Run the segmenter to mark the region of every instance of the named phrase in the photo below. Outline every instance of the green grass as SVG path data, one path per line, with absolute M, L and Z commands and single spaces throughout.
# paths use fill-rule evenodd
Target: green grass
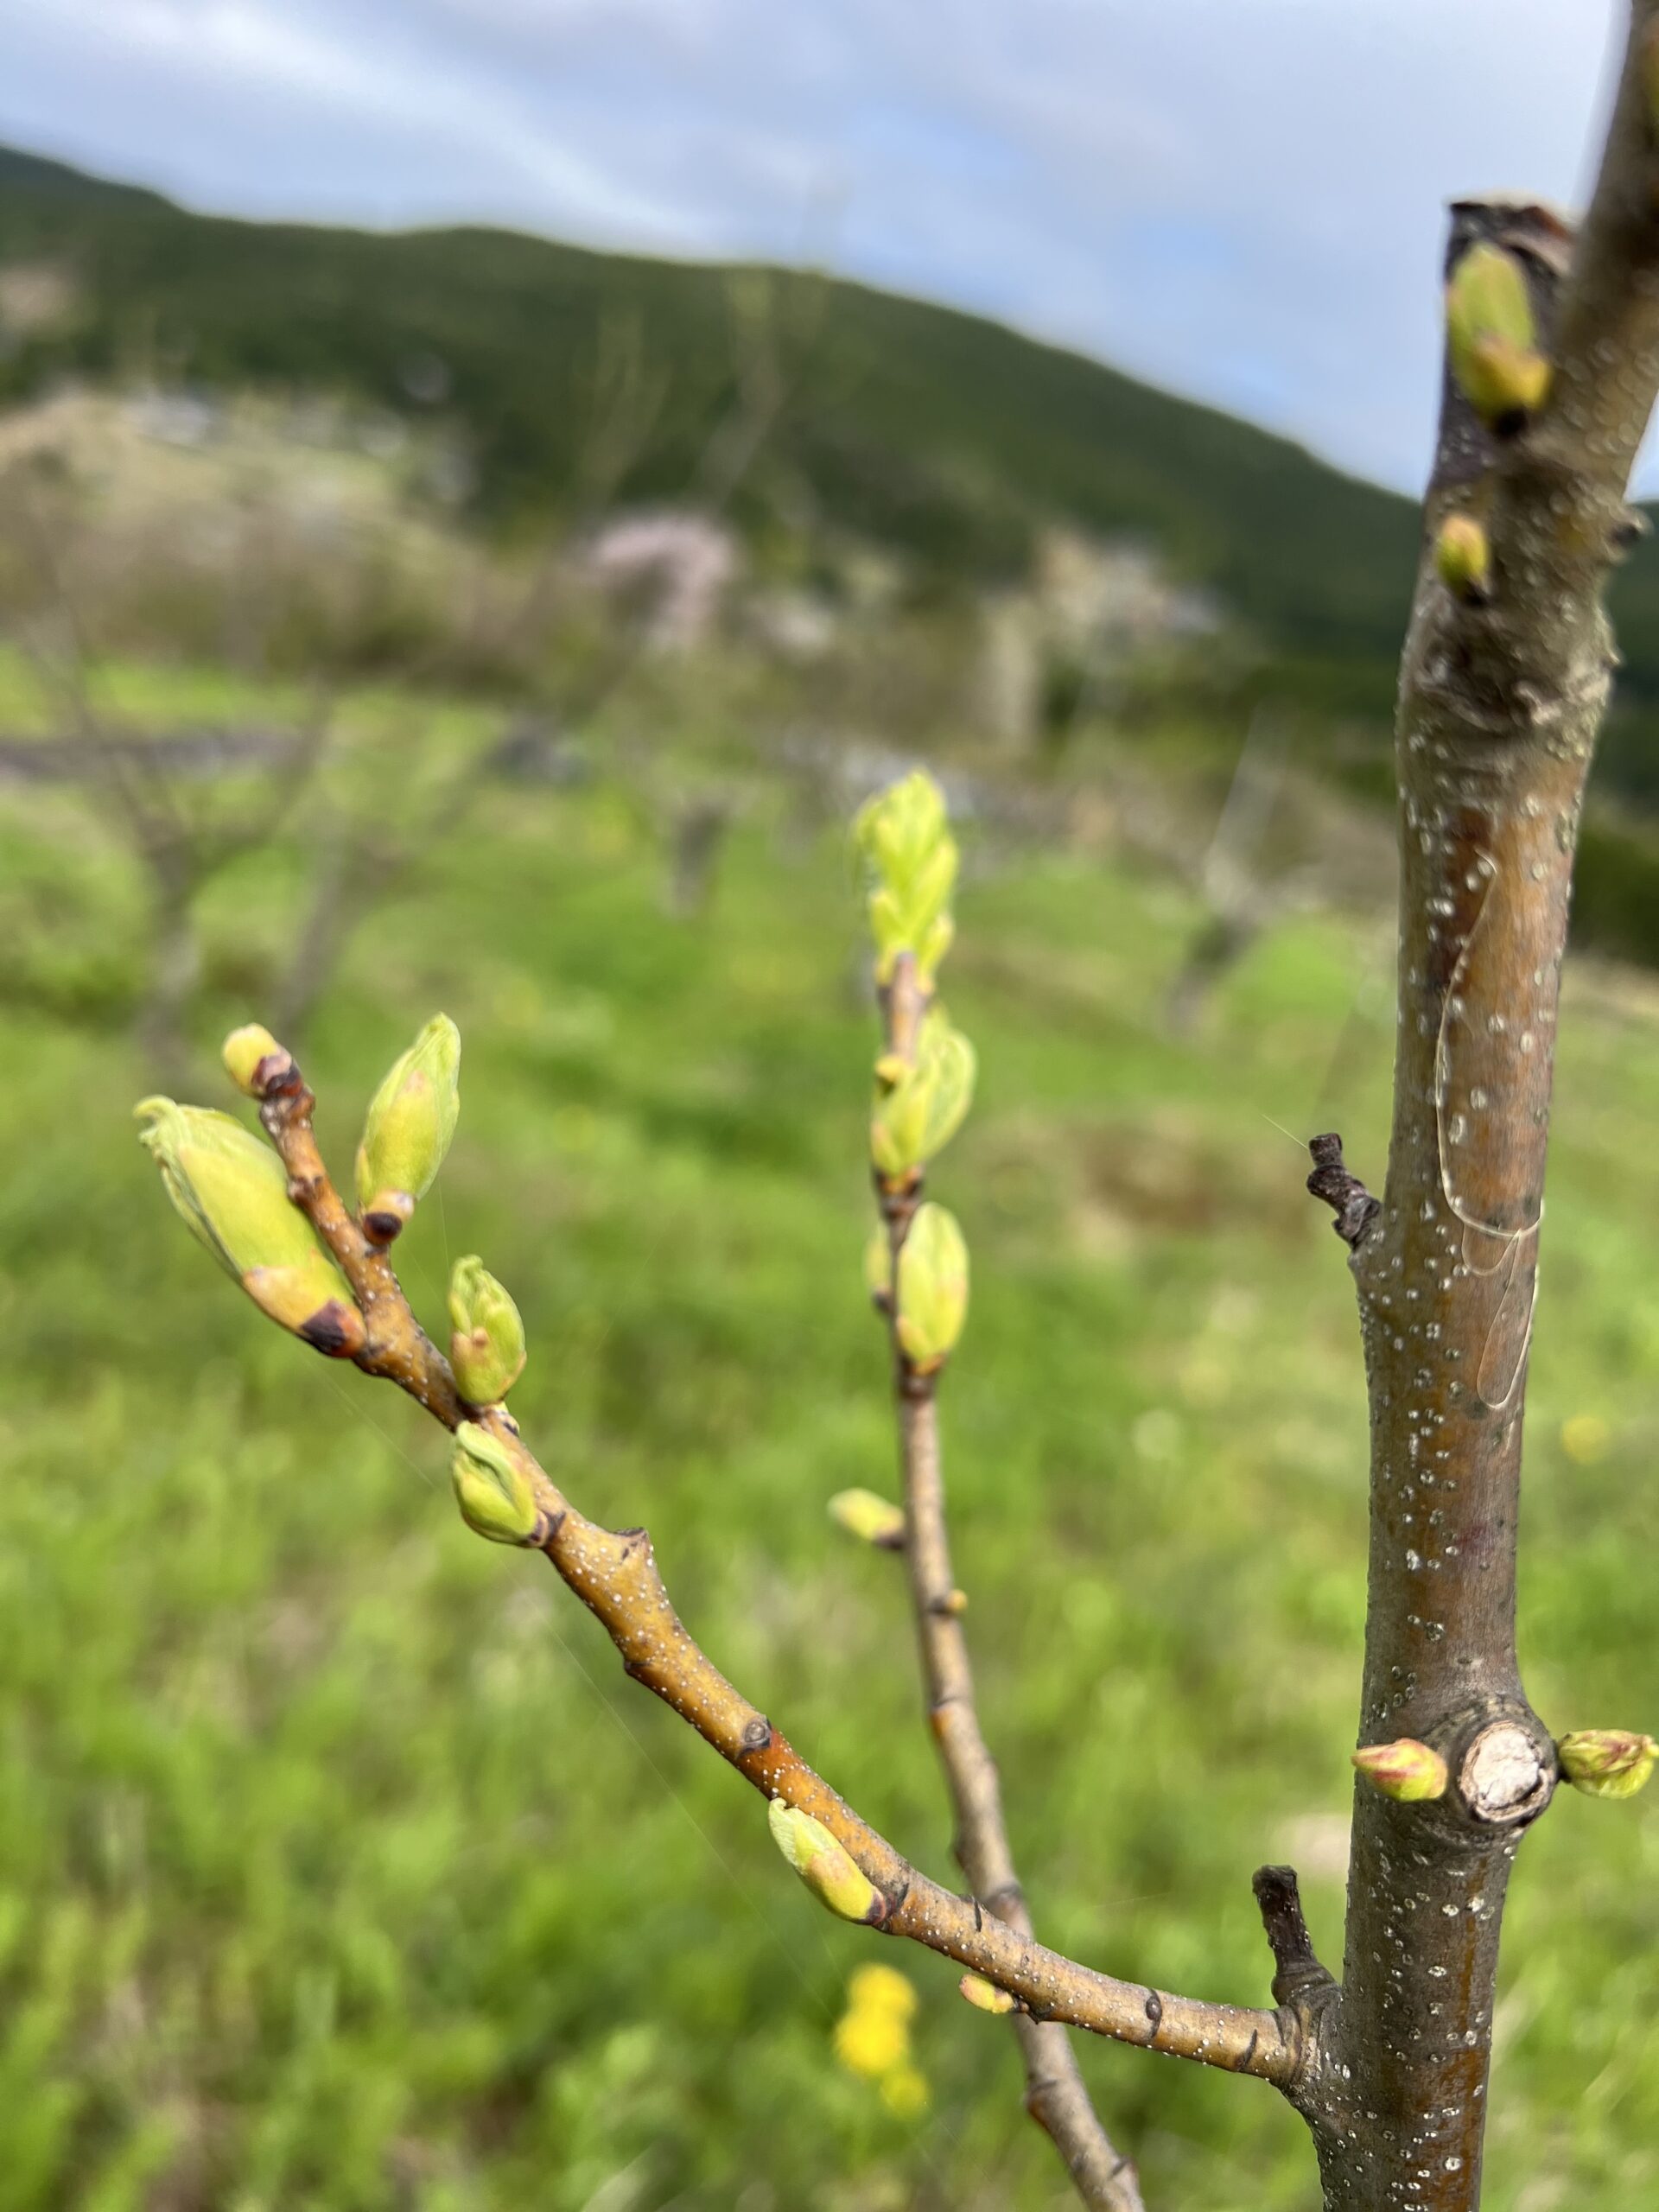
M 1068 2202 L 1053 2157 L 1022 2117 L 1011 2040 L 960 2003 L 946 1962 L 842 1929 L 810 1904 L 771 1847 L 760 1801 L 619 1670 L 607 1641 L 541 1565 L 471 1540 L 448 1500 L 442 1437 L 397 1395 L 281 1338 L 215 1272 L 168 1213 L 128 1118 L 144 1079 L 118 1035 L 15 1008 L 0 1015 L 0 2212 L 946 2212 Z M 1066 858 L 1025 858 L 970 876 L 947 988 L 982 1063 L 979 1104 L 934 1178 L 973 1245 L 975 1311 L 944 1402 L 951 1494 L 984 1707 L 1040 1930 L 1062 1948 L 1162 1986 L 1261 2003 L 1269 1969 L 1249 1884 L 1264 1858 L 1300 1856 L 1318 1940 L 1340 1948 L 1337 1874 L 1363 1625 L 1365 1422 L 1357 1329 L 1341 1251 L 1300 1188 L 1306 1162 L 1274 1127 L 1341 1126 L 1362 1168 L 1380 1166 L 1392 1020 L 1358 938 L 1310 920 L 1274 935 L 1227 986 L 1202 1042 L 1168 1042 L 1157 1016 L 1191 915 L 1166 889 Z M 533 1352 L 514 1407 L 556 1477 L 596 1516 L 650 1524 L 675 1599 L 709 1650 L 899 1846 L 947 1880 L 950 1844 L 894 1562 L 841 1541 L 823 1513 L 833 1490 L 893 1482 L 881 1341 L 861 1293 L 862 1118 L 873 1020 L 852 982 L 858 922 L 839 843 L 786 852 L 752 818 L 702 924 L 660 918 L 658 859 L 624 805 L 604 792 L 499 795 L 361 938 L 307 1057 L 340 1166 L 373 1080 L 429 1011 L 447 1007 L 466 1036 L 461 1134 L 405 1246 L 411 1291 L 435 1325 L 449 1257 L 480 1250 L 523 1305 Z M 1653 1591 L 1659 1001 L 1581 975 L 1568 995 L 1534 1385 L 1523 1586 L 1525 1660 L 1553 1726 L 1659 1722 Z M 1526 1847 L 1512 1894 L 1490 2152 L 1493 2205 L 1618 2212 L 1659 2194 L 1659 1794 L 1623 1808 L 1566 1796 Z M 1314 2205 L 1302 2126 L 1267 2088 L 1091 2042 L 1086 2070 L 1154 2206 L 1214 2212 Z M 848 1974 L 877 1955 L 913 1978 L 930 2114 L 901 2122 L 830 2055 Z M 218 974 L 276 941 L 292 883 L 279 855 L 220 881 L 209 901 Z M 1605 1457 L 1570 1460 L 1560 1424 L 1588 1412 L 1608 1424 Z M 202 1045 L 259 1005 L 228 993 L 203 1011 Z

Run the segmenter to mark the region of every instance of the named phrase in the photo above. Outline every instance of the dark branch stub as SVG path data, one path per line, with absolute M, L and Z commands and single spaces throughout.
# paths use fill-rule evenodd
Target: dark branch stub
M 1313 1196 L 1331 1206 L 1336 1217 L 1332 1228 L 1352 1250 L 1357 1249 L 1382 1208 L 1380 1203 L 1345 1166 L 1341 1135 L 1332 1131 L 1311 1138 L 1307 1147 L 1314 1166 L 1306 1180 L 1306 1188 Z
M 1294 1867 L 1268 1865 L 1256 1871 L 1252 1885 L 1275 1965 L 1271 1993 L 1281 2006 L 1305 2003 L 1315 1992 L 1335 1988 L 1334 1979 L 1315 1954 L 1301 1905 L 1298 1877 Z

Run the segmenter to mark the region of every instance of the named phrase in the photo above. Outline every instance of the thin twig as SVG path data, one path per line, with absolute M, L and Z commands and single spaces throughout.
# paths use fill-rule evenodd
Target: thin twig
M 365 1319 L 366 1341 L 355 1363 L 369 1373 L 394 1381 L 448 1429 L 474 1418 L 513 1454 L 533 1486 L 547 1535 L 542 1547 L 565 1583 L 607 1631 L 629 1675 L 659 1697 L 760 1792 L 808 1811 L 837 1837 L 879 1892 L 873 1925 L 946 1955 L 1014 1995 L 1037 2021 L 1058 2021 L 1171 2055 L 1283 2084 L 1295 2077 L 1301 2055 L 1301 2025 L 1293 2014 L 1187 1999 L 1119 1980 L 1050 1951 L 973 1899 L 951 1893 L 918 1872 L 850 1808 L 715 1666 L 674 1612 L 644 1529 L 610 1532 L 581 1515 L 534 1459 L 505 1408 L 470 1408 L 461 1401 L 448 1363 L 421 1330 L 385 1253 L 369 1243 L 328 1174 L 314 1137 L 314 1096 L 284 1053 L 261 1065 L 261 1120 L 288 1169 L 290 1192 L 340 1262 Z
M 931 1727 L 951 1800 L 956 1824 L 955 1852 L 976 1901 L 1025 1938 L 1033 1927 L 1008 1840 L 997 1770 L 979 1724 L 973 1677 L 949 1545 L 935 1375 L 918 1375 L 906 1357 L 893 1326 L 898 1300 L 888 1299 L 906 1528 L 905 1549 Z M 1017 2012 L 1010 2017 L 1027 2072 L 1027 2109 L 1054 2141 L 1082 2201 L 1095 2212 L 1144 2212 L 1135 2165 L 1116 2151 L 1094 2110 L 1065 2028 Z M 928 997 L 906 953 L 882 995 L 886 1052 L 912 1059 Z M 893 1283 L 919 1194 L 918 1187 L 885 1204 Z

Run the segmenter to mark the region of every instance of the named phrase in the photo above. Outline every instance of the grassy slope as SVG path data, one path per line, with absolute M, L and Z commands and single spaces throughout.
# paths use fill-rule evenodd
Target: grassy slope
M 140 1077 L 115 1041 L 0 1015 L 0 1317 L 11 1377 L 0 1421 L 0 2212 L 389 2208 L 988 2212 L 1066 2202 L 1047 2152 L 1022 2122 L 1007 2039 L 961 2006 L 943 1963 L 882 1949 L 916 1980 L 932 2116 L 901 2124 L 830 2061 L 828 2037 L 847 1974 L 873 1944 L 820 1916 L 776 1859 L 757 1801 L 617 1672 L 607 1645 L 543 1570 L 467 1539 L 448 1502 L 440 1438 L 390 1392 L 317 1361 L 258 1321 L 168 1216 L 126 1119 Z M 1326 1853 L 1344 1806 L 1362 1612 L 1364 1426 L 1357 1338 L 1339 1250 L 1300 1189 L 1304 1162 L 1268 1122 L 1341 1125 L 1362 1163 L 1380 1158 L 1390 1020 L 1374 972 L 1332 1071 L 1332 1046 L 1371 956 L 1332 926 L 1299 924 L 1254 956 L 1198 1047 L 1167 1044 L 1153 1019 L 1186 917 L 1165 892 L 1058 859 L 982 878 L 964 893 L 951 1003 L 982 1048 L 982 1102 L 936 1179 L 973 1242 L 976 1307 L 945 1405 L 952 1487 L 984 1698 L 1041 1927 L 1058 1942 L 1154 1982 L 1260 2000 L 1267 1973 L 1248 1877 L 1264 1856 Z M 435 1321 L 447 1254 L 480 1249 L 520 1297 L 536 1348 L 518 1408 L 552 1465 L 593 1512 L 651 1525 L 679 1603 L 713 1651 L 877 1821 L 942 1876 L 949 1847 L 892 1563 L 841 1544 L 822 1510 L 834 1488 L 891 1480 L 880 1344 L 859 1292 L 861 1111 L 871 1027 L 848 982 L 855 932 L 838 845 L 786 855 L 752 826 L 704 926 L 659 918 L 655 859 L 612 798 L 503 795 L 364 940 L 311 1055 L 337 1160 L 376 1073 L 427 1010 L 448 1007 L 467 1037 L 463 1126 L 442 1189 L 409 1237 L 410 1280 Z M 1556 1724 L 1652 1722 L 1659 1702 L 1650 1623 L 1659 1301 L 1649 1261 L 1659 1040 L 1651 1014 L 1579 985 L 1569 995 L 1535 1392 L 1523 1604 L 1534 1694 Z M 1658 2189 L 1659 1794 L 1623 1808 L 1567 1798 L 1529 1845 L 1514 1893 L 1491 2147 L 1494 2203 L 1619 2212 Z M 1092 2045 L 1088 2071 L 1159 2202 L 1211 2212 L 1313 2203 L 1300 2125 L 1256 2087 Z M 269 932 L 287 880 L 270 859 L 215 894 L 221 950 Z M 1560 1424 L 1588 1411 L 1611 1426 L 1605 1459 L 1571 1464 Z M 1339 1894 L 1328 1871 L 1310 1883 L 1317 1934 L 1335 1946 Z

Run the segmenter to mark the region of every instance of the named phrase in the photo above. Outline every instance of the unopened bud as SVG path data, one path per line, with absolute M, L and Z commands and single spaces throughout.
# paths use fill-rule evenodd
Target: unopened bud
M 957 1345 L 965 1320 L 969 1295 L 969 1261 L 965 1242 L 955 1217 L 944 1207 L 929 1202 L 918 1209 L 899 1255 L 896 1332 L 900 1350 L 918 1374 L 930 1374 L 939 1368 Z
M 527 1470 L 500 1440 L 479 1424 L 463 1421 L 455 1430 L 455 1448 L 451 1463 L 451 1478 L 462 1518 L 474 1532 L 496 1543 L 523 1546 L 545 1541 L 547 1522 L 537 1504 L 532 1480 Z
M 771 1833 L 779 1850 L 805 1885 L 833 1913 L 850 1922 L 880 1925 L 887 1913 L 885 1900 L 830 1831 L 816 1818 L 776 1797 L 770 1802 L 768 1815 Z
M 899 1505 L 866 1489 L 854 1488 L 836 1493 L 829 1501 L 828 1511 L 837 1525 L 852 1536 L 877 1548 L 895 1550 L 903 1548 L 906 1535 L 906 1514 Z
M 286 1172 L 275 1151 L 230 1116 L 156 1096 L 139 1103 L 140 1141 L 156 1163 L 170 1202 L 200 1243 L 270 1317 L 330 1357 L 354 1357 L 366 1340 L 364 1323 L 346 1281 L 302 1214 L 289 1199 Z
M 370 1104 L 356 1160 L 356 1185 L 365 1229 L 378 1243 L 390 1243 L 405 1224 L 416 1202 L 430 1186 L 446 1155 L 458 1118 L 461 1039 L 450 1018 L 439 1014 L 428 1022 L 413 1046 L 390 1068 Z
M 321 1250 L 315 1250 L 298 1264 L 251 1269 L 241 1279 L 243 1288 L 266 1315 L 328 1357 L 352 1357 L 363 1350 L 367 1337 L 364 1320 L 332 1262 Z
M 515 1302 L 475 1255 L 457 1260 L 452 1273 L 448 1300 L 454 1330 L 451 1340 L 451 1359 L 459 1391 L 467 1403 L 482 1406 L 495 1404 L 503 1399 L 524 1369 L 526 1355 L 524 1325 Z
M 226 1037 L 222 1048 L 222 1063 L 233 1083 L 245 1095 L 257 1097 L 264 1095 L 264 1084 L 273 1074 L 292 1068 L 291 1057 L 264 1027 L 251 1023 L 234 1030 Z
M 1407 1738 L 1389 1744 L 1363 1747 L 1351 1753 L 1352 1764 L 1368 1783 L 1383 1796 L 1402 1803 L 1437 1800 L 1445 1795 L 1450 1777 L 1445 1759 L 1428 1745 Z
M 1018 2001 L 1012 1993 L 997 1986 L 982 1976 L 969 1973 L 962 1977 L 958 1985 L 960 1993 L 970 2005 L 984 2012 L 996 2016 L 1007 2015 L 1017 2009 Z
M 957 847 L 949 831 L 943 792 L 925 772 L 917 771 L 873 798 L 859 813 L 854 832 L 876 880 L 869 897 L 869 917 L 877 948 L 877 976 L 883 983 L 889 979 L 899 952 L 911 952 L 921 982 L 930 984 L 953 936 L 949 906 L 958 868 Z
M 1632 1796 L 1646 1784 L 1659 1758 L 1659 1747 L 1651 1737 L 1627 1731 L 1591 1731 L 1573 1732 L 1559 1740 L 1556 1748 L 1562 1772 L 1575 1789 L 1592 1797 L 1618 1799 Z
M 1472 516 L 1460 512 L 1448 516 L 1437 535 L 1435 551 L 1436 569 L 1442 582 L 1458 596 L 1466 600 L 1477 600 L 1484 596 L 1490 573 L 1490 544 L 1484 530 Z
M 897 1063 L 902 1071 L 890 1083 L 884 1079 L 883 1067 L 891 1074 L 892 1062 L 878 1064 L 878 1093 L 871 1113 L 871 1153 L 875 1169 L 887 1185 L 902 1188 L 946 1144 L 960 1127 L 971 1104 L 976 1071 L 975 1050 L 963 1034 L 952 1027 L 942 1009 L 934 1007 L 921 1024 L 914 1064 Z
M 1536 329 L 1525 276 L 1518 259 L 1501 248 L 1482 241 L 1471 248 L 1457 263 L 1446 289 L 1447 347 L 1453 377 L 1475 410 L 1495 429 L 1516 429 L 1541 405 L 1551 380 L 1550 363 L 1536 348 Z

